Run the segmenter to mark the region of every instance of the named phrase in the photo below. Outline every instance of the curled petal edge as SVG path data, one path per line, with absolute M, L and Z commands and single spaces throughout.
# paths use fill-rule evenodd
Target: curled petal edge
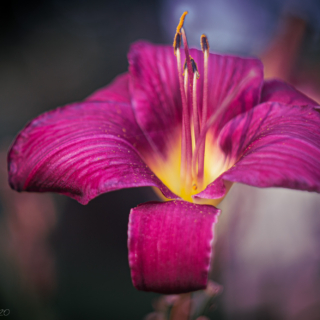
M 214 238 L 213 228 L 217 220 L 220 210 L 212 206 L 195 204 L 184 201 L 174 201 L 165 202 L 151 202 L 143 204 L 131 210 L 129 219 L 128 234 L 129 262 L 131 270 L 131 275 L 134 286 L 139 290 L 156 292 L 166 294 L 189 292 L 206 288 Z

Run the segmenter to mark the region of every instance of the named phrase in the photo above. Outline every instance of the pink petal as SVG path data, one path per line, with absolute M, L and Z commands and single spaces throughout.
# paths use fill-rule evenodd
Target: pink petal
M 134 110 L 139 124 L 149 141 L 158 152 L 165 154 L 172 143 L 172 137 L 180 133 L 181 117 L 182 106 L 177 71 L 177 63 L 172 46 L 163 46 L 155 45 L 145 42 L 138 42 L 132 46 L 128 56 L 129 61 L 130 81 L 130 88 Z M 210 54 L 209 62 L 208 97 L 208 118 L 215 112 L 225 99 L 234 95 L 230 102 L 228 107 L 215 122 L 215 130 L 219 129 L 229 120 L 235 116 L 252 108 L 259 102 L 263 79 L 263 65 L 258 59 L 252 59 L 229 56 Z M 200 76 L 197 86 L 198 106 L 202 110 L 203 66 L 203 52 L 192 48 L 190 52 L 198 65 Z M 182 51 L 182 63 L 186 57 Z
M 273 80 L 269 80 L 264 83 L 261 95 L 261 103 L 266 102 L 278 102 L 288 104 L 303 106 L 303 105 L 318 106 L 319 104 L 303 94 L 292 86 L 280 80 L 275 79 Z
M 208 64 L 209 68 L 208 77 L 208 117 L 215 114 L 225 99 L 231 99 L 227 109 L 215 120 L 214 130 L 219 130 L 231 119 L 239 114 L 249 110 L 259 103 L 263 81 L 263 66 L 260 60 L 252 58 L 246 58 L 234 56 L 214 54 L 210 54 Z M 198 99 L 198 104 L 202 111 L 203 94 L 203 77 L 204 73 L 203 68 L 203 52 L 192 48 L 190 53 L 197 63 L 200 75 L 200 78 L 197 83 Z
M 151 144 L 158 153 L 165 154 L 172 143 L 172 137 L 180 133 L 180 126 L 182 117 L 181 110 L 181 99 L 178 79 L 176 58 L 173 53 L 173 47 L 167 46 L 153 45 L 149 43 L 140 41 L 132 45 L 128 55 L 130 76 L 130 87 L 132 98 L 132 103 L 138 123 Z
M 127 73 L 117 76 L 114 81 L 110 84 L 96 91 L 85 100 L 90 101 L 103 101 L 101 102 L 110 101 L 126 103 L 130 103 L 129 86 L 129 75 L 130 74 Z
M 311 106 L 292 106 L 279 103 L 265 103 L 256 107 L 250 112 L 243 114 L 230 121 L 224 128 L 220 136 L 220 143 L 221 147 L 231 160 L 236 162 L 234 166 L 224 173 L 196 197 L 202 198 L 219 198 L 225 194 L 226 190 L 224 181 L 238 182 L 259 187 L 279 187 L 320 192 L 320 114 Z
M 28 124 L 17 137 L 8 155 L 9 171 L 9 181 L 12 187 L 19 191 L 55 191 L 69 196 L 84 204 L 100 194 L 116 189 L 143 186 L 158 186 L 167 198 L 176 198 L 159 180 L 150 170 L 141 158 L 139 154 L 151 152 L 149 146 L 136 122 L 130 105 L 118 103 L 85 102 L 71 105 L 51 111 L 39 116 Z
M 131 210 L 128 231 L 129 262 L 133 284 L 137 289 L 162 293 L 179 293 L 188 292 L 205 288 L 207 283 L 213 238 L 213 228 L 220 210 L 212 206 L 194 204 L 183 201 L 171 201 L 162 203 L 154 202 L 143 204 Z

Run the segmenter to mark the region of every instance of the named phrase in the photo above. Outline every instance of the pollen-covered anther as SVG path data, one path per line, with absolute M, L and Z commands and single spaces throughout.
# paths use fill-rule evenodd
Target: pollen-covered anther
M 198 68 L 196 63 L 192 57 L 190 55 L 191 67 L 192 65 L 193 74 L 195 74 L 197 78 L 198 80 L 200 76 L 200 75 L 198 71 Z
M 183 67 L 183 74 L 182 74 L 184 77 L 186 71 L 187 72 L 188 72 L 187 65 L 187 61 L 185 60 Z
M 201 48 L 204 54 L 205 51 L 209 51 L 209 47 L 210 49 L 208 39 L 206 35 L 202 34 L 200 40 Z
M 177 32 L 175 35 L 173 45 L 174 50 L 174 54 L 177 55 L 177 50 L 180 49 L 181 45 L 181 33 Z
M 181 30 L 183 26 L 185 18 L 188 13 L 188 11 L 185 11 L 180 18 L 179 24 L 178 25 L 176 29 L 176 33 L 181 33 Z

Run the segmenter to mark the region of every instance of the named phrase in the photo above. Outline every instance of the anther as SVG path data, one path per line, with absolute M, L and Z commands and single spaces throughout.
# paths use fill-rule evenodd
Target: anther
M 181 33 L 181 29 L 183 26 L 185 18 L 188 13 L 188 11 L 185 11 L 182 15 L 180 19 L 179 23 L 176 29 L 176 33 Z
M 203 50 L 203 54 L 204 52 L 209 50 L 209 43 L 206 35 L 202 34 L 201 37 L 200 41 L 202 52 Z
M 177 55 L 177 50 L 180 49 L 181 43 L 181 33 L 178 33 L 178 31 L 175 35 L 173 44 L 174 50 L 174 54 Z
M 185 72 L 188 72 L 187 63 L 186 59 L 183 66 L 183 77 L 185 74 Z
M 200 75 L 198 71 L 197 65 L 193 58 L 190 56 L 190 59 L 193 73 L 196 75 L 197 79 L 199 79 Z

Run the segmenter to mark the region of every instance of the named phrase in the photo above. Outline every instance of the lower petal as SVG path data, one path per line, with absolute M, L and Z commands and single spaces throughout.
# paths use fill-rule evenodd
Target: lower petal
M 220 210 L 212 206 L 194 204 L 183 201 L 172 201 L 168 202 L 149 202 L 131 210 L 128 231 L 129 262 L 133 284 L 138 290 L 150 291 L 168 294 L 173 293 L 181 293 L 204 289 L 207 284 L 213 238 L 213 227 L 217 220 Z

